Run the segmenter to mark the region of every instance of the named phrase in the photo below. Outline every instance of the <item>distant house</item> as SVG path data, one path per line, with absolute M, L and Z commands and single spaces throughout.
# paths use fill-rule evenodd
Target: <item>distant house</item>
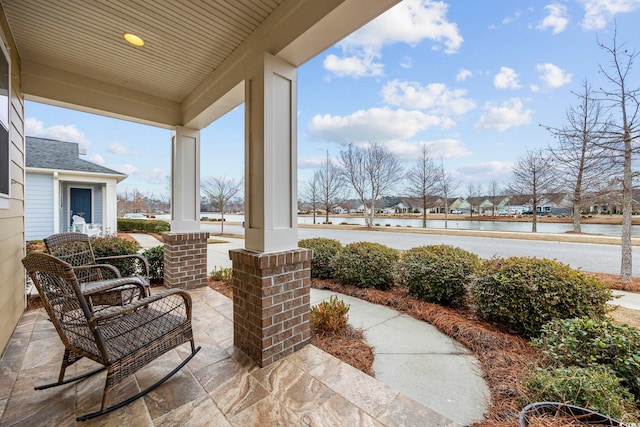
M 25 240 L 41 239 L 55 233 L 69 230 L 72 224 L 72 215 L 80 215 L 88 223 L 101 225 L 105 233 L 117 233 L 117 203 L 116 184 L 127 177 L 126 175 L 80 158 L 81 152 L 77 143 L 30 137 L 26 137 L 25 208 Z

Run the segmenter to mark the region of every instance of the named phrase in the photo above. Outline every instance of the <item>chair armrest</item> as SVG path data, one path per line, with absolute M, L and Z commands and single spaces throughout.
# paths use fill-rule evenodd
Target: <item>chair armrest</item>
M 126 262 L 130 260 L 134 260 L 136 262 L 140 262 L 142 265 L 144 270 L 142 275 L 149 276 L 149 265 L 148 261 L 144 256 L 137 254 L 131 254 L 127 255 L 112 256 L 96 258 L 96 263 L 105 263 L 110 264 L 113 262 Z
M 91 265 L 88 265 L 73 267 L 74 271 L 78 277 L 81 282 L 95 281 L 93 280 L 82 280 L 83 277 L 88 276 L 90 277 L 96 274 L 101 274 L 103 279 L 105 280 L 122 277 L 119 271 L 115 266 L 108 264 L 95 264 Z
M 191 297 L 186 291 L 175 289 L 171 289 L 167 290 L 164 290 L 143 299 L 137 300 L 124 306 L 115 306 L 101 311 L 89 320 L 90 323 L 103 325 L 110 321 L 126 315 L 139 309 L 148 306 L 157 301 L 174 296 L 174 295 L 182 297 L 186 312 L 187 319 L 191 320 L 192 316 L 192 302 Z

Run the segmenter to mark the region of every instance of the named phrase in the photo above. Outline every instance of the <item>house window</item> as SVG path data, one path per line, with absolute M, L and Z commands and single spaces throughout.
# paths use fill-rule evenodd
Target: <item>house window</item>
M 6 50 L 2 44 L 0 59 L 0 208 L 4 209 L 8 209 L 9 205 L 11 181 L 10 164 L 11 166 L 10 153 L 9 122 L 10 84 L 10 66 Z

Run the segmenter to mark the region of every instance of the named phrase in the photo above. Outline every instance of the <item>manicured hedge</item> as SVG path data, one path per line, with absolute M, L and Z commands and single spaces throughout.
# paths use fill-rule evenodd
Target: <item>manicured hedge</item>
M 160 220 L 131 219 L 118 218 L 117 223 L 119 233 L 120 232 L 130 232 L 153 233 L 161 233 L 170 231 L 170 223 L 166 221 Z

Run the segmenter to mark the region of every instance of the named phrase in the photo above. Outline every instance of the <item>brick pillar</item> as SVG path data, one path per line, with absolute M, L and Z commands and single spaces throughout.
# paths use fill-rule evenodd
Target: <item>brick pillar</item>
M 304 347 L 310 341 L 310 264 L 312 257 L 312 250 L 300 248 L 292 250 L 270 253 L 256 253 L 241 249 L 229 251 L 233 266 L 234 345 L 245 353 L 262 368 Z
M 164 282 L 167 287 L 174 288 L 191 289 L 207 285 L 207 241 L 209 236 L 209 232 L 202 232 L 180 233 L 169 232 L 162 234 L 164 245 Z

